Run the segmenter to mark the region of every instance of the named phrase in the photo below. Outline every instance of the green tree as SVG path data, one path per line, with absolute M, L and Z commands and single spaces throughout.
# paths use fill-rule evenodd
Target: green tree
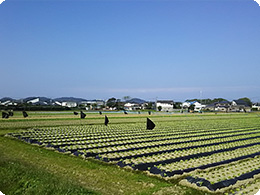
M 194 111 L 195 107 L 194 103 L 193 105 L 192 103 L 188 109 L 189 111 L 191 111 L 189 110 Z
M 148 102 L 150 103 L 145 104 L 145 109 L 153 109 L 153 105 L 152 102 Z
M 250 99 L 246 97 L 243 98 L 241 98 L 237 100 L 242 100 L 246 102 L 250 107 L 252 107 L 252 103 Z
M 93 110 L 97 109 L 97 104 L 92 104 L 92 108 Z
M 212 103 L 218 102 L 227 101 L 226 99 L 220 98 L 214 98 L 212 101 Z
M 106 104 L 108 107 L 116 107 L 116 98 L 113 97 L 109 99 L 108 100 Z
M 177 109 L 181 109 L 182 102 L 175 102 L 173 108 Z
M 131 97 L 129 96 L 125 96 L 122 98 L 126 101 L 131 99 Z
M 162 110 L 162 106 L 158 106 L 158 111 L 161 111 Z

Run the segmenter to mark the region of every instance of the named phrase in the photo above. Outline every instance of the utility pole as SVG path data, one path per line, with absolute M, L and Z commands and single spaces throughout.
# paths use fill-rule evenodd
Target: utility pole
M 202 89 L 200 92 L 200 97 L 201 103 L 202 105 Z

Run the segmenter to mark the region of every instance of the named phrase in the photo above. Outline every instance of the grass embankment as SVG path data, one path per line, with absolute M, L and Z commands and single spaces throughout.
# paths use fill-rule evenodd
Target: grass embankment
M 0 190 L 5 194 L 154 194 L 204 194 L 190 188 L 180 186 L 175 183 L 170 183 L 160 179 L 148 176 L 142 173 L 119 168 L 113 165 L 109 165 L 92 159 L 84 160 L 78 157 L 67 155 L 52 151 L 36 146 L 30 145 L 20 141 L 3 136 L 7 133 L 24 130 L 20 128 L 26 128 L 36 126 L 48 126 L 70 124 L 74 124 L 75 120 L 62 120 L 63 124 L 60 120 L 51 120 L 37 121 L 25 119 L 22 122 L 20 119 L 17 121 L 0 120 Z M 6 123 L 8 123 L 8 129 L 4 128 Z M 123 117 L 119 120 L 125 120 Z M 95 120 L 101 120 L 101 118 L 97 119 Z

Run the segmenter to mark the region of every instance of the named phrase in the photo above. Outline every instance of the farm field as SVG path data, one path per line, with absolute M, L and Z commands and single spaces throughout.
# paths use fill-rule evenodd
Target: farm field
M 32 112 L 25 120 L 20 113 L 15 113 L 13 118 L 0 120 L 0 146 L 1 160 L 0 177 L 6 179 L 0 180 L 0 191 L 6 194 L 14 194 L 18 192 L 43 194 L 50 193 L 62 194 L 67 193 L 82 194 L 254 194 L 258 192 L 260 184 L 260 118 L 258 113 L 191 114 L 169 114 L 153 113 L 149 115 L 145 113 L 138 114 L 106 113 L 110 121 L 108 125 L 104 125 L 104 116 L 96 113 L 87 113 L 86 119 L 80 119 L 68 112 L 48 113 Z M 157 126 L 152 130 L 146 130 L 146 120 L 148 116 Z

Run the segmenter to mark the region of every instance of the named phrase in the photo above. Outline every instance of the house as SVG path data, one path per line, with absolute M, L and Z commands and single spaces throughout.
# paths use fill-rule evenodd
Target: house
M 146 105 L 147 102 L 144 100 L 137 98 L 133 98 L 125 102 L 123 106 L 125 110 L 138 110 L 145 109 Z
M 62 101 L 61 106 L 72 108 L 73 107 L 77 107 L 77 103 L 75 102 L 68 101 L 66 102 L 67 101 L 63 102 Z
M 0 101 L 0 105 L 8 106 L 17 105 L 17 103 L 9 100 L 1 102 Z
M 26 103 L 34 105 L 46 106 L 47 105 L 55 105 L 55 104 L 52 99 L 44 97 L 29 97 L 22 100 L 25 104 Z
M 219 102 L 215 102 L 206 106 L 205 109 L 206 110 L 211 111 L 215 111 L 226 112 L 230 111 L 230 108 L 231 106 L 229 101 L 223 101 Z
M 231 103 L 231 105 L 230 110 L 234 112 L 251 112 L 251 108 L 248 104 L 248 103 L 243 100 L 233 100 Z
M 1 99 L 0 100 L 0 105 L 6 106 L 13 105 L 17 105 L 17 103 L 14 99 L 6 97 Z
M 194 111 L 199 112 L 207 106 L 205 105 L 204 105 L 198 102 L 196 102 L 195 101 L 194 106 L 195 104 Z
M 200 103 L 197 101 L 191 101 L 193 102 L 185 101 L 187 102 L 183 102 L 181 106 L 183 110 L 184 109 L 188 109 L 187 108 L 189 109 L 193 104 L 194 108 L 194 111 L 199 112 L 207 106 Z
M 54 105 L 57 105 L 62 106 L 62 103 L 58 101 L 54 101 Z
M 138 110 L 142 109 L 142 105 L 141 104 L 133 103 L 127 102 L 129 103 L 125 103 L 124 105 L 124 109 L 126 110 L 130 110 L 130 111 L 134 110 Z
M 192 103 L 192 102 L 185 101 L 187 102 L 183 102 L 181 105 L 182 109 L 184 109 L 189 108 Z
M 35 98 L 30 100 L 29 100 L 25 103 L 29 103 L 34 104 L 40 101 L 40 98 Z
M 231 106 L 229 101 L 221 101 L 217 103 L 216 102 L 215 109 L 217 111 L 227 112 L 230 111 L 230 106 Z
M 104 107 L 105 103 L 105 101 L 101 100 L 87 100 L 79 102 L 79 105 L 81 105 L 85 106 L 87 110 L 89 109 L 93 110 L 91 109 L 99 109 L 103 107 Z
M 159 111 L 164 111 L 166 112 L 173 111 L 174 101 L 172 100 L 157 100 L 155 104 L 156 104 L 156 110 Z M 161 108 L 161 110 L 158 109 Z
M 252 109 L 259 111 L 260 109 L 260 103 L 258 102 L 259 103 L 255 103 L 252 105 Z
M 216 102 L 206 105 L 205 110 L 208 111 L 215 111 L 217 102 Z

